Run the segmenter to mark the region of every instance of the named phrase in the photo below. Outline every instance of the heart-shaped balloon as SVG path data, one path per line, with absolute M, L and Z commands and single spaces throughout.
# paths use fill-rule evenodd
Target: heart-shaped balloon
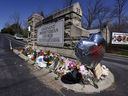
M 104 55 L 105 50 L 104 45 L 105 47 L 105 41 L 101 33 L 102 32 L 97 32 L 99 33 L 95 33 L 91 34 L 88 38 L 82 39 L 78 42 L 75 48 L 75 54 L 81 63 L 86 65 L 87 67 L 93 69 L 91 68 L 95 68 L 95 67 L 102 59 Z

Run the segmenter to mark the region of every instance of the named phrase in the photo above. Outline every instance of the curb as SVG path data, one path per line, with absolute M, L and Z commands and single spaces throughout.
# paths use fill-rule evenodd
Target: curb
M 62 83 L 63 86 L 69 90 L 69 89 L 75 91 L 76 92 L 80 92 L 88 94 L 99 93 L 104 90 L 112 86 L 114 82 L 114 76 L 110 71 L 109 74 L 104 80 L 98 82 L 97 84 L 99 88 L 96 88 L 91 85 L 87 85 L 75 84 L 66 84 Z
M 48 75 L 47 75 L 50 81 L 51 79 L 53 83 L 54 82 L 56 84 L 51 84 L 45 80 L 47 86 L 47 82 L 49 86 L 50 85 L 50 87 L 53 87 L 53 89 L 56 89 L 57 86 L 59 86 L 59 92 L 62 88 L 66 88 L 68 90 L 72 90 L 76 92 L 80 92 L 88 94 L 98 93 L 110 87 L 111 87 L 114 82 L 114 76 L 109 70 L 109 75 L 105 77 L 105 79 L 101 81 L 100 80 L 97 84 L 99 88 L 95 88 L 95 87 L 91 85 L 87 85 L 77 84 L 79 83 L 75 84 L 64 84 L 60 79 L 56 80 L 53 78 L 57 75 L 53 73 L 48 73 Z M 24 59 L 27 63 L 32 65 L 33 63 L 34 65 L 34 61 L 30 60 L 29 60 L 27 56 L 25 56 L 19 52 L 18 51 L 18 50 L 13 49 L 13 52 L 19 56 L 20 58 Z M 45 70 L 43 71 L 48 71 L 48 69 L 44 68 L 43 67 L 42 71 Z M 57 85 L 56 87 L 54 86 Z M 42 78 L 44 78 L 43 76 Z

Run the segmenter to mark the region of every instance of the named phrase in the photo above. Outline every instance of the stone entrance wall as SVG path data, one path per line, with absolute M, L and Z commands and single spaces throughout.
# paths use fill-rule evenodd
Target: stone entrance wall
M 76 59 L 75 53 L 73 49 L 66 48 L 62 48 L 52 47 L 42 47 L 38 46 L 37 48 L 43 50 L 49 50 L 53 52 L 57 53 L 64 56 Z

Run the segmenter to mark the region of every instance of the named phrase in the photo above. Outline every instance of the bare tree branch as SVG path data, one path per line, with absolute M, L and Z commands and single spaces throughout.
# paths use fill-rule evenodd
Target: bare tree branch
M 10 17 L 11 21 L 9 22 L 13 24 L 10 24 L 14 26 L 13 30 L 17 33 L 20 33 L 21 31 L 21 26 L 20 15 L 17 13 L 15 13 L 11 16 Z
M 105 8 L 103 4 L 103 0 L 97 0 L 91 1 L 93 0 L 87 0 L 87 4 L 86 7 L 87 5 L 86 10 L 86 15 L 84 12 L 83 15 L 85 18 L 87 22 L 87 29 L 90 29 L 92 25 L 92 24 L 97 18 L 100 13 L 103 12 L 103 11 Z M 92 4 L 92 2 L 93 2 L 93 3 Z
M 14 13 L 11 17 L 10 15 L 11 23 L 13 24 L 17 24 L 21 25 L 20 19 L 20 15 L 18 13 Z
M 66 7 L 71 6 L 74 0 L 64 0 L 64 7 Z
M 128 2 L 128 0 L 115 0 L 115 4 L 114 8 L 112 12 L 113 16 L 117 17 L 118 22 L 118 26 L 122 25 L 121 24 L 122 18 L 125 14 L 124 11 L 125 13 L 125 9 Z
M 101 28 L 102 28 L 105 23 L 109 22 L 109 19 L 111 19 L 110 15 L 109 17 L 110 13 L 109 8 L 105 8 L 105 6 L 100 13 L 99 13 L 97 17 L 100 29 Z

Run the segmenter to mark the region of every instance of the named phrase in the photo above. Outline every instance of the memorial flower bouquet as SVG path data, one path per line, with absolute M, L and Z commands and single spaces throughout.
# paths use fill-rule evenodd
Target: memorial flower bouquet
M 51 66 L 49 65 L 53 64 L 53 59 L 54 61 L 52 53 L 49 49 L 48 51 L 45 51 L 44 54 L 44 61 L 48 62 L 47 63 L 47 66 Z
M 75 61 L 71 60 L 69 63 L 69 67 L 68 65 L 69 69 L 75 70 L 73 69 L 75 69 L 77 64 L 76 63 Z

